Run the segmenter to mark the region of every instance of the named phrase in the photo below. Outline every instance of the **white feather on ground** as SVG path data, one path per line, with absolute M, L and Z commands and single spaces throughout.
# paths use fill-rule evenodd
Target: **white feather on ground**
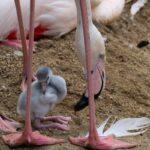
M 136 13 L 143 7 L 144 7 L 144 5 L 149 1 L 147 0 L 137 0 L 131 7 L 130 11 L 132 19 Z
M 102 136 L 115 135 L 116 137 L 133 136 L 138 135 L 143 133 L 147 130 L 150 125 L 150 119 L 145 117 L 137 118 L 129 118 L 121 119 L 117 121 L 114 120 L 113 122 L 108 129 L 105 130 L 105 128 L 110 118 L 110 117 L 104 121 L 97 129 L 99 135 Z

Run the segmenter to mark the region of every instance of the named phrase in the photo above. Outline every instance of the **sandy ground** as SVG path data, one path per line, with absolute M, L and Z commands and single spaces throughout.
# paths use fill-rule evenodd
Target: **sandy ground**
M 150 48 L 150 44 L 142 49 L 137 48 L 136 46 L 141 40 L 145 40 L 150 37 L 150 2 L 141 12 L 137 14 L 133 23 L 129 18 L 129 8 L 127 7 L 124 11 L 122 17 L 109 28 L 104 26 L 97 26 L 103 35 L 106 35 L 108 39 L 106 46 L 107 60 L 106 66 L 107 78 L 106 88 L 101 97 L 96 103 L 96 107 L 97 125 L 109 116 L 120 118 L 129 117 L 150 117 Z M 88 129 L 88 121 L 87 119 L 88 109 L 83 110 L 75 115 L 73 111 L 73 104 L 78 101 L 84 90 L 85 82 L 81 68 L 75 53 L 74 42 L 74 31 L 60 39 L 44 39 L 39 41 L 37 45 L 37 52 L 34 56 L 33 63 L 34 70 L 36 70 L 38 66 L 46 64 L 52 68 L 55 74 L 61 75 L 66 79 L 68 90 L 68 94 L 65 100 L 61 104 L 57 105 L 53 112 L 49 114 L 72 116 L 71 129 L 69 132 L 65 132 L 53 130 L 42 132 L 48 135 L 67 139 L 69 135 L 76 136 L 86 133 Z M 22 61 L 21 63 L 22 57 L 14 55 L 14 49 L 6 47 L 0 47 L 0 112 L 10 117 L 17 120 L 16 108 L 16 104 L 20 91 L 19 86 L 21 81 Z M 141 145 L 132 150 L 150 150 L 150 133 L 148 130 L 145 134 L 134 137 L 125 138 L 126 141 L 136 142 Z M 58 145 L 41 147 L 23 147 L 18 149 L 22 150 L 33 149 L 48 150 L 46 149 L 57 150 L 81 150 L 83 149 L 67 143 Z M 9 148 L 0 140 L 0 150 L 9 150 Z

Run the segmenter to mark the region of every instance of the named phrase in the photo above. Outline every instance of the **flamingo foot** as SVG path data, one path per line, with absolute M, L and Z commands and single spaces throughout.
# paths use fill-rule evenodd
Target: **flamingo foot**
M 65 139 L 58 139 L 46 136 L 45 136 L 41 134 L 37 131 L 33 132 L 31 132 L 31 133 L 27 135 L 29 136 L 25 136 L 25 132 L 21 133 L 22 132 L 18 133 L 14 133 L 6 135 L 3 135 L 2 138 L 5 143 L 11 147 L 15 147 L 23 145 L 39 145 L 37 146 L 44 145 L 50 145 L 62 143 L 66 142 L 63 140 Z
M 111 136 L 101 137 L 100 136 L 99 140 L 91 141 L 90 142 L 89 137 L 69 137 L 69 140 L 72 144 L 77 145 L 81 147 L 84 147 L 96 150 L 108 150 L 123 149 L 127 149 L 132 148 L 138 145 L 134 144 L 131 144 L 126 142 L 120 141 L 122 140 L 117 140 L 114 136 L 110 135 Z
M 73 120 L 70 118 L 72 117 L 58 116 L 50 116 L 46 117 L 40 118 L 41 121 L 49 121 L 56 122 L 62 124 L 68 125 L 69 121 Z
M 47 129 L 51 128 L 60 130 L 64 131 L 68 131 L 70 130 L 69 121 L 71 121 L 71 117 L 57 116 L 48 116 L 50 117 L 45 117 L 39 118 L 39 117 L 35 119 L 34 123 L 34 127 L 37 129 Z M 50 121 L 53 123 L 42 123 L 44 122 L 48 122 Z
M 22 125 L 21 124 L 17 122 L 12 119 L 10 119 L 2 115 L 0 115 L 0 132 L 8 133 L 12 133 L 17 131 L 17 129 L 22 127 Z
M 20 87 L 21 91 L 26 91 L 27 89 L 27 82 L 26 84 L 27 79 L 26 76 L 24 76 L 21 83 Z M 32 77 L 32 81 L 35 81 L 36 79 L 35 75 L 33 73 Z
M 0 40 L 0 45 L 3 45 L 15 48 L 16 49 L 22 49 L 22 45 L 20 40 L 2 40 L 1 42 Z M 27 45 L 29 45 L 29 40 L 26 40 Z M 33 48 L 33 52 L 36 52 L 35 48 Z M 34 42 L 35 44 L 37 43 L 35 42 Z

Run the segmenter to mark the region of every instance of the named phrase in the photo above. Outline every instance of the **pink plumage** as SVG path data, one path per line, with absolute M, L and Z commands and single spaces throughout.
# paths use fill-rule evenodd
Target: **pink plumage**
M 92 10 L 93 18 L 96 22 L 101 23 L 107 25 L 111 24 L 114 21 L 120 16 L 123 10 L 125 4 L 125 0 L 101 0 L 100 4 L 93 8 Z
M 35 15 L 35 38 L 37 38 L 41 36 L 42 35 L 59 37 L 69 32 L 75 28 L 77 24 L 77 17 L 76 8 L 74 0 L 36 0 Z M 1 40 L 8 39 L 14 39 L 19 38 L 19 30 L 16 12 L 15 5 L 13 0 L 6 0 L 1 3 L 0 4 L 0 11 L 1 9 L 0 18 L 0 38 Z M 93 15 L 93 19 L 99 23 L 105 24 L 109 24 L 110 23 L 120 16 L 121 13 L 124 7 L 124 0 L 90 0 L 91 2 Z M 25 31 L 26 31 L 26 35 L 28 35 L 29 27 L 29 13 L 30 1 L 28 0 L 20 0 L 21 4 L 24 23 Z
M 71 30 L 75 28 L 76 24 L 76 8 L 74 2 L 74 0 L 56 0 L 58 1 L 52 0 L 36 0 L 35 17 L 35 36 L 37 37 L 40 35 L 60 36 L 67 33 Z M 1 9 L 0 18 L 0 39 L 14 39 L 18 37 L 19 37 L 18 30 L 19 29 L 18 24 L 16 12 L 15 5 L 13 0 L 5 0 L 0 5 L 0 11 Z M 20 0 L 21 3 L 23 18 L 26 35 L 28 35 L 29 25 L 29 16 L 30 10 L 29 12 L 30 1 L 28 0 Z

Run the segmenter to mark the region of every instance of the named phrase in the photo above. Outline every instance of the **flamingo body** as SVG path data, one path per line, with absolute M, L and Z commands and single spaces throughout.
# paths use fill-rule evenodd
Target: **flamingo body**
M 76 8 L 74 0 L 56 0 L 58 1 L 52 0 L 36 0 L 35 13 L 35 26 L 34 24 L 35 32 L 35 38 L 38 38 L 42 36 L 42 35 L 46 36 L 50 36 L 59 37 L 69 32 L 74 29 L 77 25 L 77 15 Z M 14 1 L 10 0 L 5 0 L 0 5 L 0 11 L 1 9 L 0 18 L 0 38 L 1 40 L 8 39 L 8 40 L 15 39 L 19 38 L 19 30 L 17 18 Z M 119 17 L 124 7 L 124 0 L 90 0 L 92 6 L 93 20 L 97 21 L 98 23 L 109 24 Z M 26 32 L 26 36 L 28 37 L 29 27 L 29 20 L 30 10 L 29 12 L 30 5 L 30 1 L 28 0 L 22 1 L 24 0 L 20 1 L 21 5 L 24 23 L 24 27 Z
M 110 24 L 118 18 L 119 18 L 119 17 L 121 14 L 123 10 L 125 4 L 125 0 L 100 0 L 100 4 L 96 7 L 92 9 L 93 18 L 96 22 L 101 23 L 105 25 L 109 25 Z
M 39 37 L 39 35 L 45 35 L 56 36 L 58 37 L 69 32 L 70 31 L 75 28 L 76 24 L 76 10 L 74 2 L 74 0 L 56 0 L 58 1 L 52 0 L 38 0 L 36 1 L 35 14 L 35 26 L 34 24 L 35 32 L 35 38 Z M 14 1 L 10 0 L 7 0 L 0 4 L 0 11 L 1 9 L 0 18 L 0 39 L 15 39 L 20 36 L 18 35 L 19 30 L 17 18 Z M 29 9 L 30 5 L 30 0 L 25 0 L 27 1 L 19 1 L 21 2 L 22 14 L 23 14 L 24 26 L 26 33 L 26 35 L 28 35 L 29 27 L 29 17 L 30 13 Z

